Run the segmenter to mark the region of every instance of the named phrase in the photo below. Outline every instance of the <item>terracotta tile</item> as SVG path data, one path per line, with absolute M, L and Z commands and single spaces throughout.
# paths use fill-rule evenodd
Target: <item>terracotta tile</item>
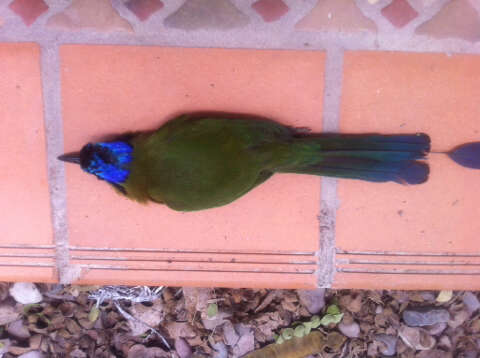
M 110 0 L 73 0 L 70 6 L 63 11 L 55 15 L 48 19 L 47 26 L 57 28 L 61 28 L 69 30 L 89 29 L 93 29 L 100 32 L 105 32 L 122 31 L 133 32 L 132 26 L 123 18 L 119 14 L 112 6 Z
M 472 42 L 480 40 L 480 16 L 476 10 L 469 2 L 468 0 L 456 0 L 448 3 L 429 21 L 423 24 L 417 28 L 416 33 L 422 35 L 428 35 L 433 37 L 442 39 L 447 38 L 460 38 Z
M 310 13 L 297 23 L 296 28 L 302 30 L 313 30 L 332 31 L 347 32 L 370 31 L 376 31 L 376 26 L 374 22 L 363 15 L 363 14 L 353 1 L 349 0 L 320 0 L 314 9 Z
M 277 20 L 287 13 L 289 11 L 289 7 L 281 0 L 259 0 L 251 5 L 254 10 L 261 16 L 265 22 L 272 22 Z
M 392 3 L 381 10 L 382 15 L 390 21 L 394 26 L 398 28 L 402 28 L 418 16 L 418 12 L 409 4 L 407 0 L 393 0 Z
M 278 175 L 231 205 L 211 210 L 189 213 L 178 213 L 159 205 L 141 205 L 122 198 L 106 185 L 73 166 L 67 166 L 69 242 L 77 248 L 71 254 L 76 264 L 83 264 L 84 274 L 79 282 L 160 282 L 170 284 L 240 286 L 297 287 L 314 287 L 316 278 L 311 269 L 304 261 L 315 262 L 315 252 L 318 248 L 319 177 Z M 177 113 L 202 110 L 245 112 L 274 118 L 287 124 L 321 130 L 321 106 L 323 93 L 324 53 L 316 51 L 266 51 L 106 46 L 61 46 L 64 131 L 66 151 L 77 150 L 88 141 L 99 139 L 105 134 L 155 128 Z M 98 262 L 102 258 L 116 255 L 117 259 Z M 136 256 L 139 252 L 146 257 L 143 262 Z M 267 273 L 251 273 L 255 267 Z M 160 263 L 162 257 L 171 259 Z M 114 265 L 118 270 L 106 269 Z M 141 269 L 141 276 L 134 273 Z
M 159 10 L 165 5 L 159 0 L 130 0 L 125 3 L 125 6 L 129 9 L 142 21 L 146 20 L 153 14 Z
M 48 5 L 42 0 L 13 0 L 9 5 L 10 9 L 20 16 L 24 22 L 27 26 L 31 25 L 38 17 L 49 9 Z
M 0 241 L 0 281 L 53 281 L 53 258 L 54 252 L 46 164 L 46 159 L 39 57 L 40 52 L 37 44 L 0 44 L 0 71 L 2 75 L 0 79 L 0 113 L 3 129 L 0 133 L 0 171 L 2 175 L 2 184 L 0 188 L 0 194 L 2 210 L 2 233 Z
M 188 0 L 175 12 L 166 18 L 164 23 L 168 27 L 176 28 L 184 30 L 213 29 L 225 30 L 245 26 L 249 21 L 248 17 L 239 10 L 228 0 Z
M 364 287 L 427 288 L 480 288 L 478 277 L 480 271 L 474 266 L 459 265 L 457 261 L 476 261 L 480 258 L 477 241 L 480 230 L 479 214 L 480 187 L 477 171 L 462 168 L 441 154 L 431 154 L 429 160 L 431 171 L 428 183 L 416 186 L 403 186 L 393 183 L 375 184 L 339 180 L 338 195 L 341 204 L 337 213 L 337 248 L 351 254 L 337 254 L 337 266 L 343 269 L 374 270 L 373 274 L 342 273 L 337 275 L 336 285 L 344 287 Z M 476 96 L 480 91 L 480 56 L 375 52 L 346 52 L 344 63 L 343 90 L 340 127 L 342 132 L 356 132 L 406 133 L 425 132 L 431 136 L 433 151 L 445 151 L 465 142 L 478 141 L 480 134 L 480 110 Z M 392 269 L 399 273 L 398 280 L 386 280 Z M 368 260 L 366 264 L 353 264 L 359 260 Z M 372 263 L 379 260 L 387 261 L 383 265 Z M 431 273 L 423 276 L 414 272 Z M 464 254 L 474 257 L 455 256 Z

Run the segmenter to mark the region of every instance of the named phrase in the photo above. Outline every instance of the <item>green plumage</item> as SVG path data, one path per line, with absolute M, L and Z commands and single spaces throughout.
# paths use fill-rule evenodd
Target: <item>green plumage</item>
M 152 201 L 165 204 L 174 210 L 189 211 L 205 209 L 229 204 L 268 179 L 275 173 L 293 173 L 317 175 L 325 175 L 374 181 L 394 181 L 415 184 L 425 181 L 428 176 L 428 166 L 415 160 L 423 158 L 429 147 L 429 138 L 425 135 L 382 136 L 378 135 L 354 136 L 326 136 L 301 134 L 294 129 L 268 120 L 215 117 L 190 117 L 185 115 L 168 122 L 155 132 L 132 135 L 127 141 L 133 148 L 128 178 L 123 182 L 113 184 L 128 197 L 141 202 Z M 80 154 L 83 169 L 88 171 L 89 161 Z M 115 159 L 108 155 L 106 160 L 115 164 Z
M 131 140 L 134 147 L 133 155 L 134 159 L 130 175 L 124 186 L 129 197 L 140 201 L 151 200 L 164 203 L 173 209 L 185 211 L 198 210 L 225 205 L 240 197 L 270 177 L 276 169 L 288 162 L 289 149 L 287 144 L 292 137 L 291 131 L 285 127 L 270 121 L 208 118 L 202 119 L 190 119 L 186 115 L 168 123 L 149 136 L 141 136 Z

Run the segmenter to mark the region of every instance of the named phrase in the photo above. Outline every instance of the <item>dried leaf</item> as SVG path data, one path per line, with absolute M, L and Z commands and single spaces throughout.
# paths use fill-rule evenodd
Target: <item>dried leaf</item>
M 215 303 L 210 303 L 207 308 L 207 316 L 208 318 L 212 318 L 216 316 L 218 312 L 218 305 Z
M 449 290 L 441 290 L 436 298 L 436 301 L 440 303 L 445 303 L 451 300 L 453 295 L 453 291 Z
M 98 319 L 100 312 L 99 308 L 95 305 L 93 305 L 90 311 L 88 316 L 88 320 L 91 322 L 95 322 Z

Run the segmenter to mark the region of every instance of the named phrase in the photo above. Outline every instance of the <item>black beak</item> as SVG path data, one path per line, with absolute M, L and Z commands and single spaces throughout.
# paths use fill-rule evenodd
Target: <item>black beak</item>
M 80 153 L 67 153 L 69 154 L 64 154 L 57 157 L 57 159 L 62 161 L 71 163 L 80 164 Z

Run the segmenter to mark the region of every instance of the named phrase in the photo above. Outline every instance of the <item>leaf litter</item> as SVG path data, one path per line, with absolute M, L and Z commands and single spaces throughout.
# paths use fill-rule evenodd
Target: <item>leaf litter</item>
M 131 358 L 140 357 L 198 358 L 202 357 L 237 358 L 276 357 L 280 358 L 387 357 L 413 358 L 460 357 L 477 357 L 480 350 L 480 301 L 477 293 L 460 291 L 387 291 L 335 290 L 321 289 L 312 291 L 249 289 L 103 286 L 72 286 L 42 284 L 17 286 L 31 291 L 19 296 L 11 284 L 0 282 L 0 358 L 57 357 Z

